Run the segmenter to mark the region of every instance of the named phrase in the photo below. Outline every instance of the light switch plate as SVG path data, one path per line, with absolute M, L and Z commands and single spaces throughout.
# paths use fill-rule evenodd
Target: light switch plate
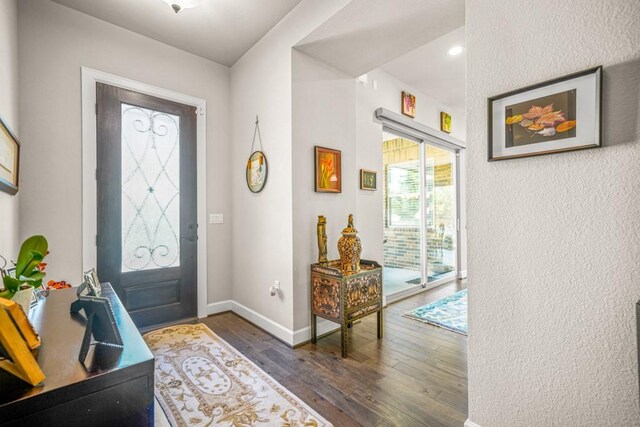
M 221 224 L 224 222 L 223 215 L 224 214 L 210 214 L 209 217 L 209 223 L 212 224 Z

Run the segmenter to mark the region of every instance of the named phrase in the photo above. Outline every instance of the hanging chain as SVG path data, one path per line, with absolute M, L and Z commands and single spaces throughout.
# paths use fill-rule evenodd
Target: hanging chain
M 259 119 L 257 115 L 256 118 L 254 133 L 250 155 L 254 153 L 254 147 L 256 139 L 256 135 L 258 136 L 259 148 L 260 148 L 259 152 L 263 150 L 262 146 L 261 137 L 259 126 Z

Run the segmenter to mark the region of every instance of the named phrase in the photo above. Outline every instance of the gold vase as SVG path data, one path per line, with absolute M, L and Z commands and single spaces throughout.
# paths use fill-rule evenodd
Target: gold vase
M 343 274 L 349 274 L 358 273 L 360 270 L 360 258 L 362 250 L 361 240 L 357 236 L 358 233 L 353 224 L 353 214 L 349 215 L 348 225 L 342 232 L 342 236 L 338 242 L 338 249 L 340 256 L 340 264 Z

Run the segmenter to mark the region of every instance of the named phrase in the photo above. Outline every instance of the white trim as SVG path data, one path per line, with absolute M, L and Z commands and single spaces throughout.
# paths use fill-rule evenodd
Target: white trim
M 310 332 L 310 326 L 305 327 L 294 331 L 278 323 L 271 320 L 259 313 L 233 300 L 225 300 L 215 303 L 211 303 L 207 305 L 207 314 L 212 315 L 228 311 L 231 311 L 262 329 L 292 347 L 309 341 L 311 337 Z M 336 331 L 340 329 L 340 325 L 324 319 L 318 319 L 318 326 L 317 333 L 319 336 L 327 333 Z
M 231 301 L 231 311 L 242 317 L 277 338 L 289 345 L 293 345 L 293 331 L 257 312 L 235 301 Z
M 464 424 L 464 427 L 479 427 L 481 426 L 471 421 L 469 420 L 471 419 L 467 419 Z
M 206 207 L 206 100 L 179 93 L 81 66 L 82 94 L 82 195 L 83 213 L 82 236 L 82 264 L 83 272 L 95 266 L 97 261 L 97 253 L 95 243 L 95 237 L 97 233 L 97 204 L 95 171 L 97 166 L 96 151 L 96 117 L 95 113 L 96 95 L 96 83 L 100 82 L 192 106 L 198 108 L 197 124 L 197 222 L 201 225 L 197 247 L 198 270 L 197 275 L 197 313 L 199 318 L 206 317 L 207 313 L 207 268 Z
M 467 270 L 459 270 L 457 278 L 460 279 L 466 279 L 467 277 Z
M 207 315 L 212 315 L 230 311 L 232 310 L 233 302 L 232 300 L 225 300 L 215 303 L 209 303 L 207 306 Z
M 321 336 L 325 334 L 334 332 L 340 330 L 341 326 L 338 324 L 325 319 L 318 318 L 317 329 L 317 336 Z M 310 326 L 308 326 L 294 331 L 293 336 L 293 346 L 308 342 L 311 338 Z
M 452 150 L 462 149 L 466 148 L 466 143 L 446 133 L 430 127 L 384 108 L 378 108 L 375 112 L 375 117 L 387 128 L 394 132 L 399 132 L 417 139 L 422 142 L 426 142 L 435 145 Z

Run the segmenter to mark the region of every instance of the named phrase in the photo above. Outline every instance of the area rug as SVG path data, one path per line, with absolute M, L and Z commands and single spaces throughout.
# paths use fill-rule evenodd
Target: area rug
M 147 333 L 144 338 L 155 357 L 155 396 L 166 415 L 170 424 L 176 426 L 262 426 L 315 427 L 331 426 L 331 424 L 209 329 L 203 324 L 173 326 Z
M 413 310 L 405 314 L 404 316 L 417 320 L 438 326 L 451 331 L 466 335 L 468 330 L 467 315 L 467 290 L 465 289 L 454 294 Z

